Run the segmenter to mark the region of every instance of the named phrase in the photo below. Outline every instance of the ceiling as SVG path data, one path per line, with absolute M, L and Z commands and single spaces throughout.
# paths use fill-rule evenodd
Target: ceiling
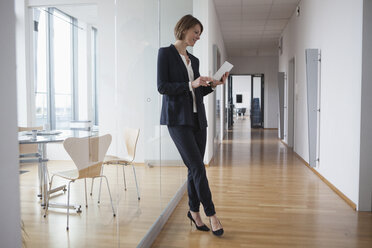
M 93 26 L 97 26 L 97 22 L 98 10 L 97 5 L 91 4 L 93 5 L 63 5 L 57 6 L 58 9 L 71 16 L 76 18 L 80 21 L 82 21 L 88 24 L 92 24 Z
M 278 55 L 278 42 L 281 34 L 289 20 L 299 4 L 300 0 L 214 0 L 217 14 L 221 27 L 222 34 L 227 51 L 228 57 L 237 56 L 274 56 Z

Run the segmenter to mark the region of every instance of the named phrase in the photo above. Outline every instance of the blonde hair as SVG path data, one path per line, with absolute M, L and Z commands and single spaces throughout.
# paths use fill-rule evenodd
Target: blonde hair
M 182 17 L 177 23 L 174 29 L 174 34 L 176 39 L 179 40 L 183 40 L 184 38 L 184 32 L 198 24 L 199 24 L 201 28 L 201 32 L 200 35 L 203 31 L 203 26 L 200 21 L 196 18 L 189 14 Z

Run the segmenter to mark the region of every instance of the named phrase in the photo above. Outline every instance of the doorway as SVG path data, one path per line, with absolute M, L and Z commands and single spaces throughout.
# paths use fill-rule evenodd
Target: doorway
M 245 119 L 246 116 L 250 117 L 251 127 L 258 128 L 264 128 L 264 74 L 243 74 L 241 75 L 230 75 L 227 90 L 227 103 L 226 107 L 228 110 L 228 128 L 231 129 L 233 125 L 234 121 L 234 117 L 239 118 Z

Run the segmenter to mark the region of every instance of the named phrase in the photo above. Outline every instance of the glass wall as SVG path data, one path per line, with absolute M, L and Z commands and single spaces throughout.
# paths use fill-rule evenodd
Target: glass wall
M 165 126 L 160 126 L 160 113 L 162 96 L 157 92 L 157 56 L 159 47 L 168 46 L 174 42 L 173 27 L 183 15 L 192 13 L 192 1 L 170 0 L 120 0 L 100 1 L 96 4 L 73 5 L 67 0 L 68 4 L 58 1 L 58 5 L 38 6 L 29 6 L 30 20 L 34 22 L 32 35 L 32 57 L 30 66 L 33 70 L 32 92 L 34 101 L 32 126 L 43 126 L 58 134 L 35 150 L 49 160 L 45 163 L 21 163 L 21 169 L 28 172 L 20 175 L 21 189 L 21 215 L 26 233 L 25 242 L 28 247 L 40 246 L 51 247 L 57 244 L 74 247 L 82 246 L 133 247 L 138 245 L 180 189 L 185 189 L 187 171 Z M 81 146 L 75 147 L 69 141 L 72 136 L 85 139 Z M 46 137 L 44 132 L 39 132 L 36 139 L 25 137 L 34 145 Z M 74 171 L 76 177 L 60 176 L 66 170 Z M 70 208 L 68 222 L 66 205 L 69 201 Z M 110 163 L 101 166 L 104 157 Z M 76 127 L 76 122 L 83 125 Z

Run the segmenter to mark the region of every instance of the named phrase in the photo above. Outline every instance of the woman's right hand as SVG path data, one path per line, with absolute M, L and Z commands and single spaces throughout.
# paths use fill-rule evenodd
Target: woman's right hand
M 206 87 L 210 85 L 207 83 L 213 81 L 214 80 L 210 77 L 207 77 L 201 76 L 199 77 L 191 83 L 192 88 L 197 88 L 201 86 L 202 86 Z

